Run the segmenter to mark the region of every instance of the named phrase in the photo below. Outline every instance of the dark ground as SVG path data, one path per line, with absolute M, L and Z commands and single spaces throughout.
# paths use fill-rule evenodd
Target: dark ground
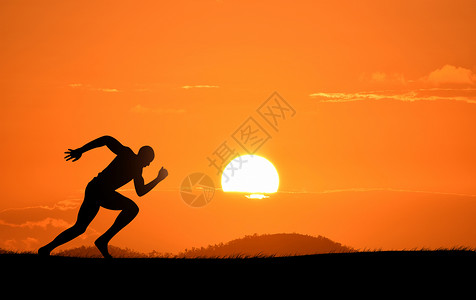
M 324 291 L 337 295 L 356 294 L 385 296 L 409 295 L 418 296 L 440 295 L 444 292 L 454 298 L 459 292 L 470 292 L 473 296 L 476 283 L 476 252 L 463 250 L 442 250 L 438 251 L 388 251 L 324 254 L 289 257 L 218 259 L 130 258 L 117 258 L 110 261 L 98 258 L 42 257 L 32 254 L 0 254 L 0 263 L 3 291 L 19 284 L 26 289 L 22 292 L 36 291 L 35 295 L 45 293 L 46 296 L 57 289 L 78 295 L 88 291 L 117 293 L 121 295 L 126 292 L 155 292 L 172 291 L 176 296 L 190 294 L 195 296 L 217 294 L 221 297 L 228 298 L 238 293 L 263 292 L 267 295 L 281 295 L 281 291 L 289 290 L 293 291 L 293 299 L 300 299 L 299 293 L 311 290 L 319 294 Z

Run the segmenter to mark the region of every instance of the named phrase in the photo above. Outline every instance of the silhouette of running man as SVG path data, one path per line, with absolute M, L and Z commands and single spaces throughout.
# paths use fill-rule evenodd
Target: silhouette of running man
M 74 150 L 69 148 L 65 157 L 66 161 L 72 160 L 74 162 L 81 158 L 82 154 L 97 147 L 107 146 L 113 153 L 117 155 L 114 159 L 107 167 L 88 183 L 85 192 L 84 200 L 79 210 L 76 223 L 71 227 L 62 232 L 51 242 L 38 250 L 39 255 L 49 256 L 51 251 L 57 247 L 72 240 L 85 232 L 87 228 L 98 212 L 100 207 L 112 210 L 122 210 L 111 227 L 94 242 L 96 246 L 105 258 L 112 258 L 108 251 L 108 243 L 117 233 L 132 221 L 139 212 L 139 208 L 133 201 L 117 192 L 116 190 L 132 180 L 134 180 L 135 189 L 138 196 L 143 196 L 153 189 L 158 183 L 168 176 L 168 171 L 162 167 L 155 179 L 147 184 L 144 184 L 144 180 L 142 176 L 142 169 L 150 164 L 154 158 L 154 150 L 149 146 L 145 146 L 141 147 L 137 155 L 129 148 L 124 146 L 118 141 L 112 137 L 108 136 L 103 136 L 88 143 L 82 147 Z

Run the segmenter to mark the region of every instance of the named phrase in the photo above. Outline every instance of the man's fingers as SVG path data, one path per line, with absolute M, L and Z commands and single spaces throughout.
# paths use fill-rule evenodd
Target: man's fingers
M 79 160 L 77 159 L 81 158 L 76 155 L 73 155 L 74 150 L 72 149 L 67 149 L 69 150 L 63 153 L 68 154 L 63 158 L 65 158 L 67 162 L 68 161 L 72 160 L 73 162 Z

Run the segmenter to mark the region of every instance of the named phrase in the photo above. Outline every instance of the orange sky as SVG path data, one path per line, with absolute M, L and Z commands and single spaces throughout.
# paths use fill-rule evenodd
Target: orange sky
M 134 1 L 3 1 L 0 5 L 0 91 L 1 95 L 0 162 L 2 168 L 0 210 L 0 247 L 35 249 L 74 221 L 78 202 L 87 183 L 114 157 L 106 148 L 90 152 L 74 164 L 63 162 L 63 151 L 77 147 L 101 135 L 110 134 L 135 151 L 147 143 L 156 149 L 156 160 L 144 172 L 145 181 L 153 179 L 162 164 L 169 170 L 169 177 L 151 194 L 139 199 L 131 193 L 127 194 L 141 206 L 140 216 L 111 243 L 161 251 L 179 251 L 186 247 L 227 241 L 250 233 L 297 232 L 324 236 L 355 247 L 467 246 L 476 247 L 476 227 L 468 212 L 476 212 L 476 142 L 473 135 L 476 128 L 476 6 L 473 1 L 286 1 L 151 1 L 139 4 Z M 272 161 L 280 174 L 280 192 L 308 192 L 305 200 L 293 194 L 293 204 L 279 205 L 282 195 L 262 200 L 259 205 L 246 198 L 237 203 L 217 195 L 208 206 L 198 209 L 188 207 L 175 192 L 189 172 L 206 172 L 219 184 L 206 158 L 250 116 L 258 118 L 273 137 L 257 152 Z M 257 109 L 276 90 L 297 112 L 275 131 L 256 114 Z M 96 236 L 110 224 L 107 211 L 91 225 L 90 236 Z M 328 203 L 321 199 L 328 190 L 339 199 Z M 251 214 L 262 220 L 238 227 Z M 374 190 L 392 190 L 375 198 Z M 389 232 L 403 222 L 401 233 Z M 200 230 L 196 223 L 212 222 Z M 368 226 L 357 220 L 367 215 Z M 315 211 L 315 218 L 301 216 Z M 266 212 L 283 215 L 281 220 Z M 146 235 L 155 235 L 147 243 Z

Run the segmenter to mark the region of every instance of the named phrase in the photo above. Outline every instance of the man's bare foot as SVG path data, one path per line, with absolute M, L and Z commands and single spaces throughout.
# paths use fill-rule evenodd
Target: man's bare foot
M 38 249 L 38 255 L 42 256 L 43 257 L 49 257 L 51 252 L 51 250 L 50 250 L 45 246 L 44 246 Z
M 108 249 L 108 243 L 102 240 L 100 236 L 95 242 L 96 247 L 97 247 L 103 256 L 103 257 L 107 259 L 111 259 L 113 257 L 109 254 Z

